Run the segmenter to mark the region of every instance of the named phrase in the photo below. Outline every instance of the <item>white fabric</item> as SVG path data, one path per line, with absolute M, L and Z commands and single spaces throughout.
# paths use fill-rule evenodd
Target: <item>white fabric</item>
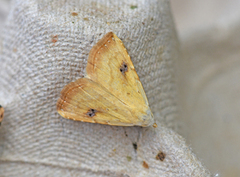
M 177 58 L 178 45 L 168 1 L 164 0 L 151 0 L 141 1 L 127 0 L 119 2 L 114 0 L 84 1 L 63 0 L 43 1 L 18 0 L 12 2 L 11 10 L 5 26 L 2 38 L 2 46 L 0 58 L 0 103 L 5 109 L 5 116 L 0 129 L 0 172 L 2 176 L 117 176 L 129 176 L 133 177 L 150 176 L 171 176 L 178 177 L 185 176 L 211 176 L 208 172 L 196 158 L 185 144 L 184 140 L 169 128 L 176 128 L 176 91 L 174 77 L 174 62 Z M 148 97 L 150 106 L 155 116 L 159 128 L 120 127 L 78 122 L 65 119 L 59 116 L 56 110 L 56 102 L 60 94 L 61 89 L 68 83 L 82 77 L 84 73 L 88 54 L 92 46 L 105 34 L 112 30 L 122 40 L 130 55 Z M 166 154 L 164 161 L 156 160 L 156 156 L 160 150 Z M 143 168 L 142 161 L 148 162 L 149 169 Z M 138 145 L 137 151 L 133 147 L 133 143 Z M 73 16 L 72 12 L 77 12 L 78 16 Z

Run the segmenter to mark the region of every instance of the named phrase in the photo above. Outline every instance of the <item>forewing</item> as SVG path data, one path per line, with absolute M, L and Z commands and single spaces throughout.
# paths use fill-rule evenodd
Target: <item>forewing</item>
M 92 80 L 100 84 L 104 87 L 111 93 L 118 98 L 123 102 L 128 105 L 134 105 L 141 109 L 145 110 L 148 109 L 148 102 L 144 91 L 141 83 L 128 53 L 122 42 L 114 33 L 110 32 L 105 35 L 92 49 L 89 54 L 88 62 L 86 70 L 87 72 L 87 77 Z
M 128 106 L 116 97 L 103 87 L 97 83 L 86 78 L 82 78 L 74 82 L 73 82 L 64 87 L 61 93 L 61 96 L 57 103 L 57 109 L 59 114 L 65 118 L 86 122 L 105 124 L 123 126 L 142 125 L 142 120 L 139 119 L 140 116 L 131 111 L 131 107 Z M 143 114 L 141 111 L 137 114 Z

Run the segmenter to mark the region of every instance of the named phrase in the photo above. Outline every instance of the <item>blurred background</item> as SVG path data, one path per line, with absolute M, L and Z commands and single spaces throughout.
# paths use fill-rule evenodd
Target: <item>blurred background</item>
M 180 116 L 178 120 L 180 125 L 179 132 L 186 140 L 188 144 L 192 147 L 193 151 L 197 156 L 212 173 L 224 177 L 240 177 L 240 78 L 240 0 L 204 0 L 200 1 L 194 0 L 171 0 L 172 12 L 176 25 L 176 30 L 179 38 L 181 55 L 177 63 L 176 68 L 178 73 L 177 78 L 179 89 L 179 108 Z
M 240 0 L 204 0 L 200 1 L 196 0 L 170 0 L 174 20 L 175 18 L 176 29 L 179 39 L 181 55 L 176 63 L 176 79 L 178 83 L 179 116 L 178 120 L 179 126 L 178 133 L 182 135 L 198 157 L 211 172 L 217 176 L 228 177 L 235 177 L 240 176 L 240 96 L 240 11 Z M 0 0 L 0 32 L 2 30 L 8 14 L 10 10 L 10 0 Z

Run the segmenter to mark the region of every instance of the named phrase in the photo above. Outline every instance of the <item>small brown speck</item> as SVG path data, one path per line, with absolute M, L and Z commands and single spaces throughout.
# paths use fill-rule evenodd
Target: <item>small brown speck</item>
M 129 162 L 133 159 L 129 156 L 126 157 Z
M 72 12 L 71 15 L 73 16 L 77 16 L 79 14 L 76 12 Z
M 149 169 L 149 166 L 146 161 L 143 161 L 142 164 L 143 167 L 147 169 Z
M 134 5 L 131 5 L 130 7 L 131 9 L 135 9 L 139 6 Z
M 146 23 L 142 22 L 143 25 L 146 25 L 144 24 Z
M 16 53 L 17 51 L 17 49 L 15 48 L 13 48 L 13 52 Z
M 108 23 L 107 21 L 107 25 L 110 25 L 109 21 Z
M 89 21 L 89 18 L 85 18 L 87 17 L 83 18 L 83 20 L 88 21 Z
M 58 35 L 55 35 L 53 36 L 51 41 L 54 43 L 56 43 L 58 40 Z
M 159 152 L 156 157 L 157 160 L 163 161 L 165 159 L 166 155 L 165 153 L 161 152 Z
M 154 123 L 153 126 L 155 128 L 157 128 L 158 127 L 156 123 Z

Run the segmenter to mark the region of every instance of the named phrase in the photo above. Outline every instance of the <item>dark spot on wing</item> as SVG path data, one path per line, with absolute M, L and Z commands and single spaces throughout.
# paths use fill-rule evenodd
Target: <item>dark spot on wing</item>
M 86 114 L 90 117 L 92 117 L 96 115 L 94 114 L 98 111 L 94 109 L 90 109 Z
M 125 72 L 129 71 L 128 70 L 128 66 L 124 61 L 120 68 L 120 71 L 124 76 Z

